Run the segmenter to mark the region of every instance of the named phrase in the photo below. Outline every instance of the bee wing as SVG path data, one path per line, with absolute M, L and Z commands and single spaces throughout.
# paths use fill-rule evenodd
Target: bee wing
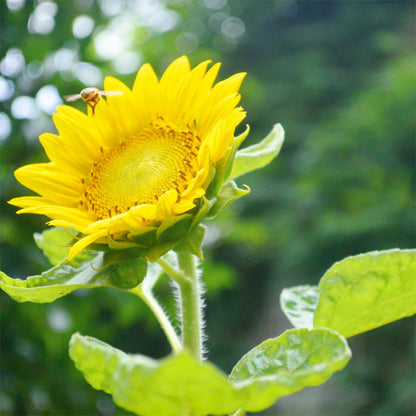
M 77 101 L 75 100 L 81 99 L 81 95 L 80 94 L 76 94 L 74 95 L 64 96 L 65 101 L 70 102 Z
M 123 92 L 119 91 L 100 91 L 101 95 L 106 96 L 110 96 L 123 95 Z

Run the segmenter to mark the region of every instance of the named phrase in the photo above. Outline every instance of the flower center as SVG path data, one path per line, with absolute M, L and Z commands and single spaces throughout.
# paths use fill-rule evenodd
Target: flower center
M 120 143 L 118 147 L 108 151 L 100 161 L 94 164 L 86 181 L 86 187 L 82 203 L 99 219 L 109 218 L 113 216 L 127 211 L 134 206 L 144 204 L 155 204 L 160 196 L 172 189 L 176 189 L 179 194 L 185 190 L 191 179 L 195 176 L 197 168 L 197 155 L 201 140 L 190 130 L 181 130 L 163 122 L 158 121 L 138 134 L 127 139 Z

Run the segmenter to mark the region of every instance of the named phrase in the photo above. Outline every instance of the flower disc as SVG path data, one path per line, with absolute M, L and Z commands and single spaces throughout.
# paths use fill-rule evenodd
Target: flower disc
M 195 176 L 197 167 L 197 154 L 201 140 L 191 132 L 178 130 L 166 124 L 153 124 L 136 135 L 125 140 L 117 147 L 108 151 L 100 161 L 95 163 L 86 181 L 86 188 L 83 200 L 91 213 L 100 219 L 108 218 L 129 211 L 131 207 L 146 204 L 157 204 L 158 199 L 166 192 L 174 188 L 179 194 L 185 190 L 190 180 Z

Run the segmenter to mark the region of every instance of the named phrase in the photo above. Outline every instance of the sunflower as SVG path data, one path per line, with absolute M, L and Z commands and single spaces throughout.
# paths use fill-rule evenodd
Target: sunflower
M 115 78 L 107 77 L 104 84 L 105 91 L 118 91 L 123 94 L 99 100 L 94 114 L 87 115 L 67 105 L 59 106 L 53 117 L 59 135 L 44 132 L 39 139 L 51 162 L 27 165 L 16 170 L 15 175 L 18 181 L 39 195 L 14 198 L 9 202 L 21 208 L 17 213 L 32 213 L 45 215 L 50 218 L 49 225 L 73 229 L 78 232 L 69 254 L 70 258 L 92 244 L 121 245 L 135 244 L 141 247 L 148 247 L 160 243 L 162 233 L 175 225 L 182 224 L 179 232 L 168 233 L 171 248 L 206 215 L 214 197 L 226 179 L 225 168 L 232 160 L 235 150 L 234 130 L 245 117 L 244 109 L 237 107 L 240 100 L 238 91 L 245 74 L 238 73 L 214 85 L 220 65 L 216 64 L 208 69 L 209 61 L 205 61 L 191 70 L 187 57 L 180 57 L 169 66 L 159 81 L 150 64 L 143 65 L 137 74 L 132 90 Z

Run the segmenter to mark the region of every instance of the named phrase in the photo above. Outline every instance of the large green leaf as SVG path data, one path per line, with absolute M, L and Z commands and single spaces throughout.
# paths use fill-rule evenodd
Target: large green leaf
M 65 259 L 58 265 L 39 275 L 29 277 L 25 280 L 11 278 L 0 271 L 0 287 L 15 300 L 19 302 L 27 302 L 46 303 L 51 302 L 77 289 L 84 288 L 92 288 L 106 286 L 127 290 L 137 286 L 142 280 L 146 274 L 147 262 L 139 256 L 135 256 L 134 250 L 111 251 L 106 253 L 84 250 L 72 260 Z
M 319 283 L 320 295 L 314 318 L 314 327 L 325 327 L 333 329 L 347 337 L 355 335 L 383 325 L 401 318 L 410 316 L 416 313 L 416 250 L 401 250 L 395 249 L 378 252 L 372 252 L 347 258 L 333 265 L 325 274 Z
M 228 180 L 230 180 L 263 167 L 270 163 L 279 153 L 284 140 L 284 129 L 280 124 L 276 124 L 268 135 L 259 143 L 237 151 L 236 154 L 232 170 Z
M 317 385 L 327 380 L 332 373 L 344 367 L 350 358 L 350 351 L 344 339 L 334 332 L 326 329 L 313 330 L 300 329 L 288 331 L 278 338 L 266 341 L 246 354 L 237 364 L 229 378 L 210 363 L 199 363 L 185 351 L 158 361 L 139 355 L 128 355 L 95 339 L 75 334 L 70 341 L 70 355 L 78 369 L 83 372 L 86 379 L 94 388 L 103 390 L 113 395 L 114 402 L 119 406 L 143 416 L 162 415 L 166 416 L 207 415 L 220 415 L 232 413 L 241 408 L 250 411 L 256 411 L 267 408 L 276 401 L 279 397 L 293 393 L 307 386 Z
M 242 408 L 247 411 L 259 411 L 272 405 L 278 398 L 298 391 L 308 386 L 315 386 L 323 383 L 335 372 L 345 367 L 351 357 L 351 353 L 345 339 L 335 332 L 327 329 L 319 329 L 309 330 L 304 328 L 287 331 L 278 338 L 267 340 L 244 355 L 234 368 L 230 376 L 236 387 L 240 388 L 241 396 L 243 400 Z
M 185 352 L 176 355 L 172 355 L 159 361 L 140 355 L 128 355 L 110 346 L 92 338 L 74 334 L 70 342 L 70 355 L 78 369 L 83 372 L 86 379 L 94 388 L 103 390 L 113 395 L 114 402 L 121 407 L 140 415 L 147 415 L 152 416 L 159 415 L 168 416 L 207 415 L 208 413 L 217 415 L 231 413 L 239 407 L 238 392 L 234 390 L 226 376 L 209 363 L 200 364 Z
M 280 303 L 283 311 L 295 328 L 304 328 L 313 329 L 313 322 L 314 314 L 319 298 L 319 290 L 317 286 L 310 286 L 306 285 L 304 286 L 300 286 L 284 289 L 281 294 L 280 299 Z

